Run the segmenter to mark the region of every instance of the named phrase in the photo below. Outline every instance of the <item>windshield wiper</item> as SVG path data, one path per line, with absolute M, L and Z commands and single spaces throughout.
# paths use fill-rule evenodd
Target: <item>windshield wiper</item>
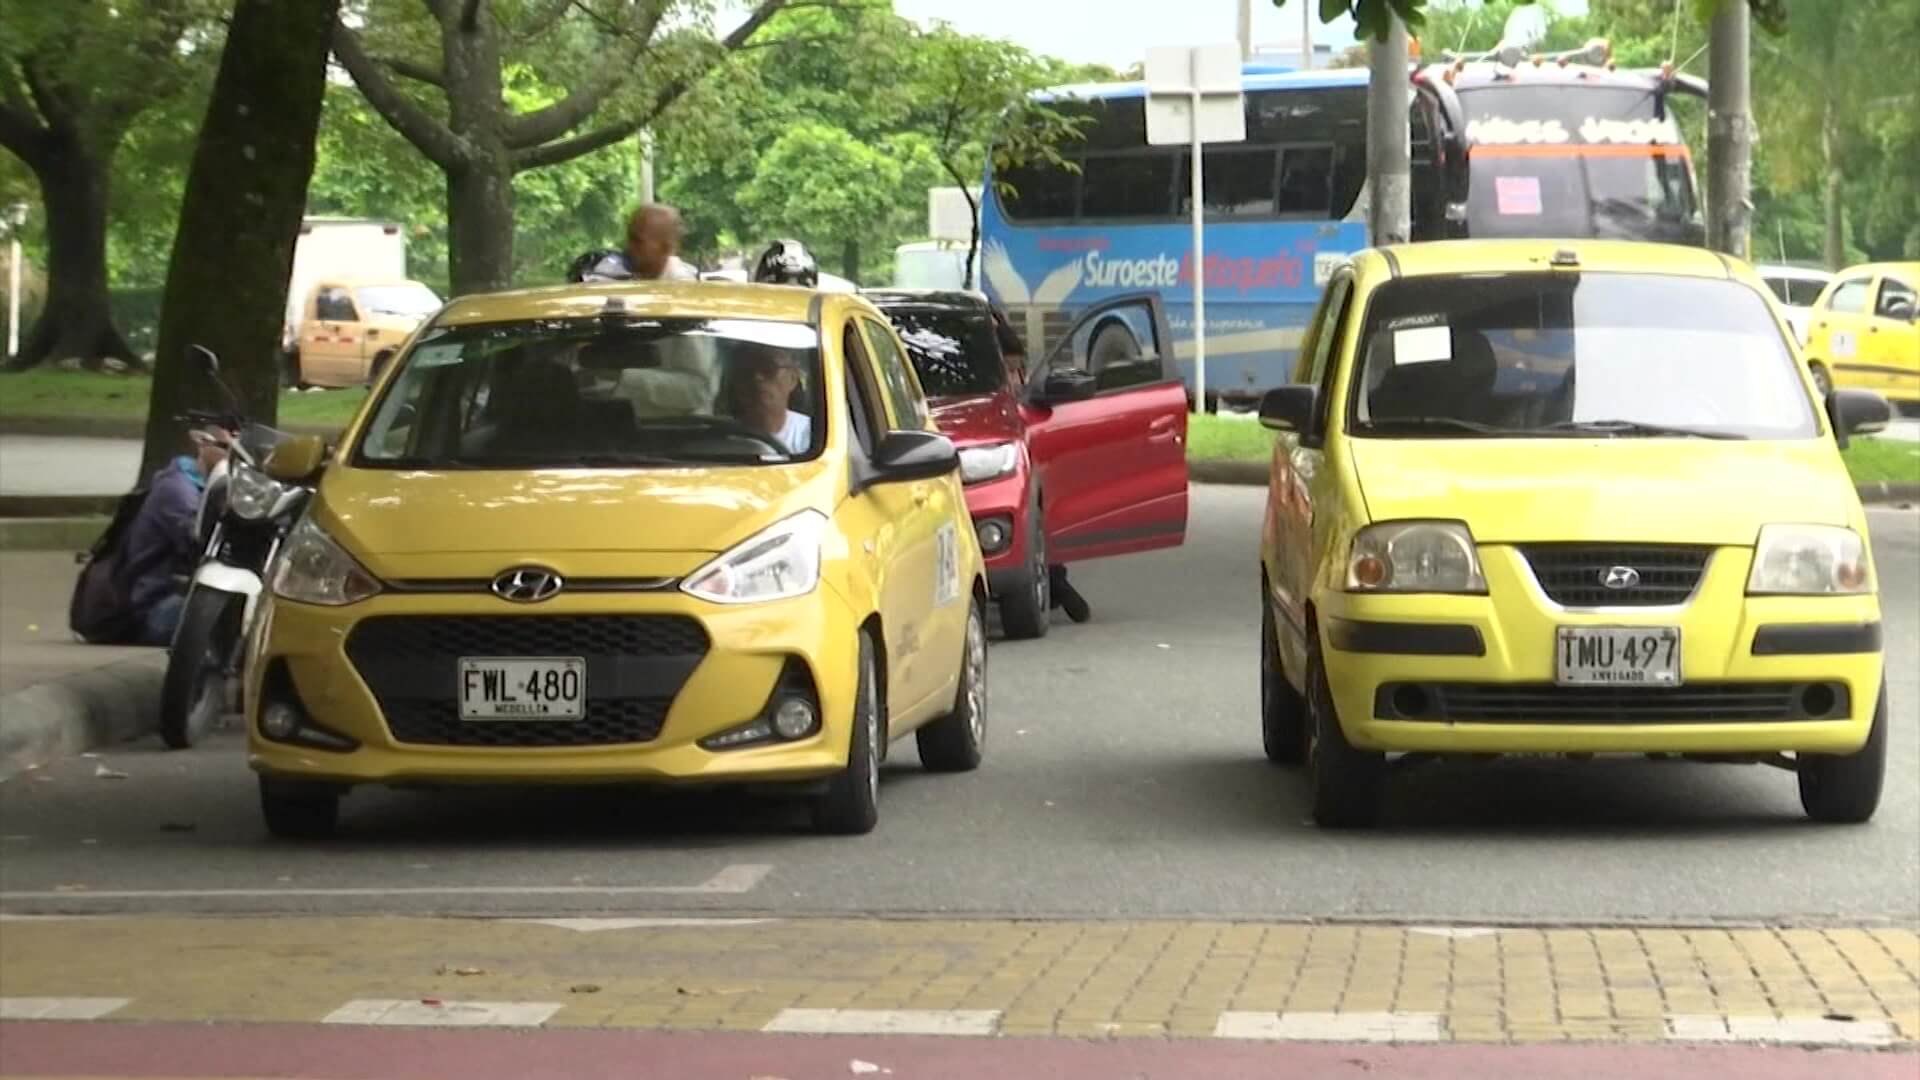
M 1507 430 L 1476 422 L 1449 417 L 1431 416 L 1411 416 L 1369 421 L 1363 431 L 1379 433 L 1412 432 L 1428 432 L 1466 434 L 1509 434 Z
M 1537 429 L 1531 429 L 1525 433 L 1544 432 L 1569 432 L 1603 434 L 1610 437 L 1631 436 L 1658 437 L 1685 437 L 1727 440 L 1743 440 L 1748 438 L 1742 434 L 1678 426 L 1657 424 L 1621 419 L 1570 421 L 1556 422 Z

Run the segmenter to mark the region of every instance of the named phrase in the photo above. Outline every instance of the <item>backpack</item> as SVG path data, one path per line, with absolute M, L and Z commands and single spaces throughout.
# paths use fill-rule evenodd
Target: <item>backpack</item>
M 106 528 L 87 551 L 76 554 L 76 560 L 81 566 L 70 602 L 69 627 L 75 635 L 89 644 L 121 644 L 133 640 L 137 620 L 124 583 L 118 571 L 129 529 L 149 493 L 149 488 L 143 485 L 120 498 Z

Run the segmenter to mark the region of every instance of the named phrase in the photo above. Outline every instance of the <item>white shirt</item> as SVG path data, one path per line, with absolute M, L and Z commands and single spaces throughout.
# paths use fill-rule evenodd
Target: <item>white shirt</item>
M 805 413 L 795 410 L 789 409 L 781 429 L 774 437 L 787 447 L 790 453 L 797 455 L 804 454 L 809 450 L 811 441 L 811 417 Z

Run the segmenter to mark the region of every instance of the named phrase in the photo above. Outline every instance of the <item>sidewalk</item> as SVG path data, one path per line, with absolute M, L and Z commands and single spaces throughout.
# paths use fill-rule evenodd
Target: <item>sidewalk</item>
M 166 655 L 161 649 L 94 646 L 75 642 L 67 628 L 67 606 L 77 569 L 70 551 L 0 552 L 0 779 L 50 759 L 154 732 Z

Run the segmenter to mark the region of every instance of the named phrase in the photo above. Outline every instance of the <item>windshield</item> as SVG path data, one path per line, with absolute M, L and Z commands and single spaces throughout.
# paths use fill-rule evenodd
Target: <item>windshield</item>
M 410 468 L 615 467 L 652 465 L 778 463 L 815 455 L 823 444 L 819 342 L 811 325 L 750 320 L 676 318 L 642 319 L 622 316 L 462 326 L 434 331 L 408 353 L 357 448 L 358 464 Z
M 1413 278 L 1390 282 L 1375 293 L 1368 310 L 1348 417 L 1353 433 L 1413 437 L 1465 437 L 1693 435 L 1727 438 L 1798 438 L 1818 433 L 1810 398 L 1761 294 L 1737 282 L 1661 275 L 1534 272 Z
M 424 317 L 438 310 L 442 302 L 432 290 L 417 284 L 360 287 L 356 292 L 360 308 L 369 314 Z
M 1003 362 L 989 318 L 983 313 L 965 313 L 947 310 L 918 310 L 886 309 L 886 313 L 900 335 L 928 398 L 991 394 L 1006 382 Z
M 1628 88 L 1494 86 L 1461 90 L 1460 98 L 1468 119 L 1469 159 L 1468 233 L 1480 237 L 1555 237 L 1648 239 L 1697 243 L 1703 238 L 1687 149 L 1671 112 L 1656 116 L 1656 99 L 1652 92 Z

